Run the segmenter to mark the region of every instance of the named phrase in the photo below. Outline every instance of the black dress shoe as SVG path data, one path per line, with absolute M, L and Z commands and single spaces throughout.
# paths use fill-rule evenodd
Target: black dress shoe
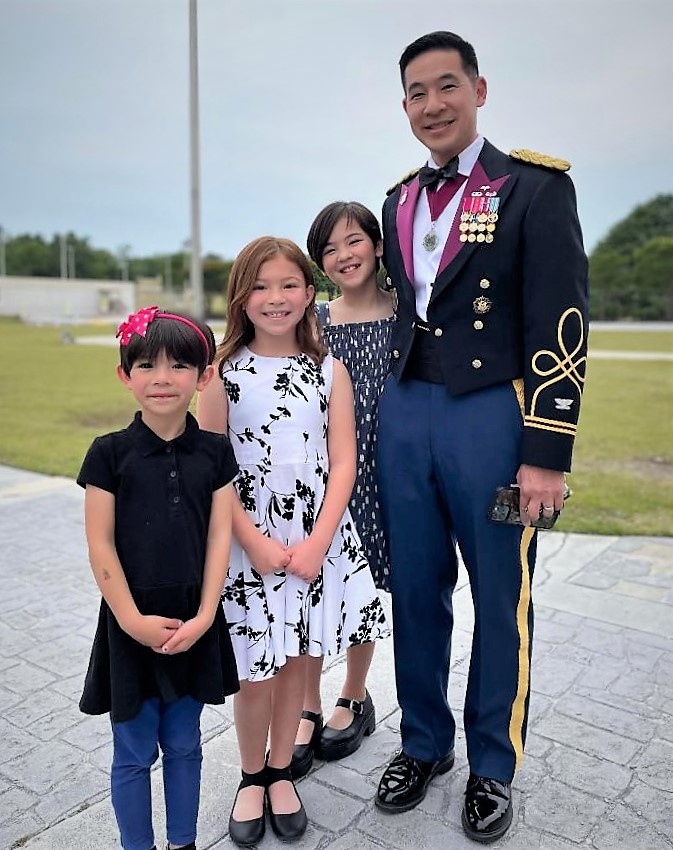
M 394 758 L 385 770 L 378 787 L 375 803 L 381 809 L 387 812 L 396 813 L 408 811 L 420 803 L 426 795 L 429 783 L 436 776 L 448 772 L 454 764 L 454 751 L 452 750 L 442 759 L 432 762 L 424 761 L 410 757 L 402 750 Z
M 303 710 L 301 717 L 314 723 L 314 727 L 309 743 L 294 745 L 292 760 L 290 766 L 292 777 L 295 780 L 302 778 L 308 773 L 313 763 L 314 756 L 320 737 L 323 726 L 323 720 L 322 715 L 308 710 Z
M 350 725 L 342 730 L 333 729 L 327 725 L 324 726 L 316 747 L 316 756 L 326 761 L 341 759 L 355 752 L 360 746 L 364 736 L 370 735 L 374 732 L 376 724 L 375 717 L 375 709 L 371 697 L 367 691 L 365 701 L 351 700 L 343 698 L 338 699 L 336 705 L 342 707 L 350 709 L 354 716 Z
M 228 829 L 230 838 L 235 844 L 245 847 L 256 845 L 263 837 L 265 833 L 265 819 L 263 807 L 261 816 L 249 820 L 241 821 L 233 820 L 233 808 L 230 816 Z M 237 791 L 234 807 L 240 790 L 250 786 L 258 786 L 266 788 L 267 778 L 267 767 L 256 773 L 250 774 L 241 771 L 242 778 Z
M 504 835 L 511 823 L 513 815 L 510 784 L 487 778 L 479 777 L 471 774 L 467 782 L 464 805 L 461 818 L 464 830 L 468 837 L 480 843 L 489 843 L 495 841 Z
M 289 765 L 284 768 L 276 768 L 266 765 L 266 804 L 271 826 L 278 839 L 284 842 L 289 842 L 297 840 L 306 832 L 308 820 L 304 806 L 295 788 L 295 792 L 300 804 L 299 811 L 285 814 L 276 814 L 273 810 L 268 789 L 274 783 L 285 780 L 293 783 Z

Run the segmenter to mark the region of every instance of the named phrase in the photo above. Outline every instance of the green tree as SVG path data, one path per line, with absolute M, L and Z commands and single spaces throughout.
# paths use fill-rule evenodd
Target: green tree
M 626 255 L 631 256 L 634 250 L 642 246 L 652 238 L 662 235 L 673 235 L 673 194 L 662 194 L 657 196 L 650 201 L 636 207 L 623 219 L 612 227 L 607 234 L 596 246 L 593 253 L 600 252 L 604 249 L 610 249 Z
M 591 319 L 621 319 L 662 320 L 672 318 L 673 284 L 673 257 L 670 246 L 673 239 L 673 195 L 659 195 L 649 202 L 637 207 L 625 218 L 612 227 L 608 233 L 596 246 L 589 258 L 589 270 L 591 293 Z
M 15 276 L 51 276 L 58 275 L 58 251 L 54 255 L 53 246 L 48 243 L 39 235 L 23 234 L 7 240 L 6 249 L 6 258 L 7 274 Z
M 322 298 L 325 292 L 330 301 L 337 297 L 339 293 L 338 287 L 330 280 L 310 258 L 308 260 L 313 272 L 314 285 L 316 290 L 316 297 Z
M 639 313 L 641 319 L 656 319 L 673 320 L 673 236 L 660 236 L 651 239 L 634 252 L 634 262 L 633 275 L 639 295 Z

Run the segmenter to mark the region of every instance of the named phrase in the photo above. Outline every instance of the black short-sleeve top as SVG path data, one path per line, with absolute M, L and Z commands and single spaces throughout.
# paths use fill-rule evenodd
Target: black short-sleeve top
M 188 413 L 185 431 L 174 440 L 164 441 L 143 422 L 139 412 L 126 429 L 97 438 L 87 453 L 76 482 L 82 486 L 93 485 L 115 495 L 115 546 L 131 592 L 140 612 L 187 620 L 196 615 L 199 606 L 213 493 L 233 480 L 238 469 L 230 442 L 226 437 L 201 430 L 193 416 Z M 108 605 L 102 599 L 98 623 L 80 707 L 87 714 L 111 713 L 114 722 L 129 720 L 136 715 L 145 699 L 157 696 L 169 702 L 187 695 L 204 703 L 219 704 L 239 686 L 226 620 L 219 604 L 212 627 L 187 652 L 165 657 L 138 643 L 120 628 Z

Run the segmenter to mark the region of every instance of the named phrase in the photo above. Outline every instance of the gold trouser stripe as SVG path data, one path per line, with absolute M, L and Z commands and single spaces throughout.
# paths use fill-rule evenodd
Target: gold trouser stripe
M 525 714 L 525 705 L 528 694 L 530 673 L 529 650 L 530 639 L 528 625 L 528 616 L 531 596 L 530 577 L 528 558 L 529 547 L 536 530 L 531 527 L 523 528 L 520 546 L 521 583 L 519 599 L 516 612 L 517 631 L 519 636 L 517 692 L 512 707 L 509 728 L 509 735 L 515 754 L 515 772 L 518 768 L 523 755 L 523 725 Z
M 514 388 L 519 406 L 522 418 L 524 418 L 525 410 L 525 399 L 523 378 L 517 378 L 512 380 L 512 384 Z

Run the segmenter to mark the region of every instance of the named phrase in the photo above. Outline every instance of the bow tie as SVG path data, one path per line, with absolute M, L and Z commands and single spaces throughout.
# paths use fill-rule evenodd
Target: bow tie
M 458 172 L 459 157 L 455 156 L 444 166 L 436 169 L 426 166 L 421 168 L 418 175 L 420 188 L 433 188 L 441 180 L 455 179 Z

